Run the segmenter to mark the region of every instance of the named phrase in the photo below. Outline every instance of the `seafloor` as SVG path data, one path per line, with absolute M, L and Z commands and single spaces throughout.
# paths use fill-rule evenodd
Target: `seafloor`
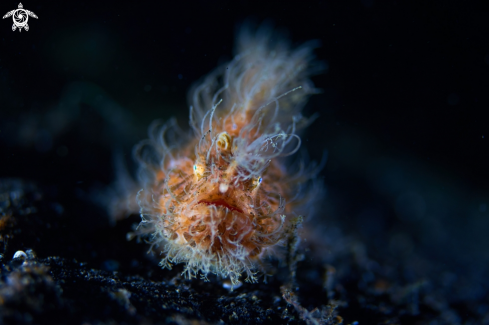
M 468 266 L 459 272 L 449 271 L 447 265 L 429 257 L 429 249 L 416 249 L 409 242 L 407 232 L 398 231 L 399 240 L 384 246 L 385 235 L 379 234 L 377 227 L 387 227 L 379 224 L 374 227 L 362 226 L 368 233 L 363 236 L 346 235 L 341 227 L 317 228 L 306 224 L 302 232 L 304 239 L 296 255 L 297 268 L 270 260 L 269 276 L 256 284 L 245 283 L 231 292 L 223 284 L 221 280 L 211 277 L 209 282 L 182 279 L 180 265 L 170 271 L 160 269 L 155 258 L 145 253 L 149 245 L 126 240 L 126 234 L 139 219 L 136 215 L 114 225 L 108 221 L 105 211 L 98 206 L 81 184 L 39 184 L 19 179 L 1 179 L 0 184 L 0 238 L 1 242 L 0 323 L 9 324 L 157 324 L 161 323 L 182 324 L 250 324 L 483 324 L 489 322 L 486 281 L 482 281 L 476 267 Z

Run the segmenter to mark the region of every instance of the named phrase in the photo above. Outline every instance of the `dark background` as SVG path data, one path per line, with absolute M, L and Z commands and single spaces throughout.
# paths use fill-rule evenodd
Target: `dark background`
M 487 74 L 489 68 L 488 33 L 488 9 L 479 4 L 450 1 L 401 2 L 364 0 L 335 2 L 321 1 L 294 2 L 210 1 L 187 1 L 127 3 L 111 2 L 26 2 L 24 7 L 38 13 L 39 19 L 30 18 L 30 32 L 11 32 L 11 18 L 2 21 L 0 64 L 2 117 L 43 111 L 59 104 L 63 92 L 70 83 L 81 81 L 96 85 L 133 117 L 135 126 L 146 125 L 154 118 L 176 115 L 184 122 L 187 114 L 186 93 L 190 85 L 215 67 L 217 63 L 232 58 L 235 26 L 248 17 L 259 22 L 269 18 L 277 27 L 288 29 L 291 40 L 297 44 L 310 39 L 319 39 L 323 43 L 316 55 L 329 66 L 328 72 L 314 80 L 325 93 L 314 100 L 314 108 L 309 110 L 322 114 L 315 127 L 332 133 L 339 132 L 348 125 L 373 137 L 391 150 L 407 153 L 434 168 L 442 170 L 462 179 L 473 189 L 485 189 L 488 172 L 488 152 L 484 108 L 488 107 Z M 2 10 L 6 12 L 17 7 L 17 2 L 6 3 Z M 319 144 L 333 153 L 336 149 Z M 328 127 L 318 128 L 319 123 Z
M 488 235 L 489 129 L 487 115 L 489 104 L 489 9 L 480 2 L 448 1 L 246 1 L 64 2 L 23 1 L 24 8 L 36 13 L 40 19 L 29 18 L 29 32 L 11 32 L 12 18 L 0 21 L 0 111 L 1 177 L 18 177 L 51 186 L 56 193 L 69 188 L 80 194 L 76 199 L 68 195 L 64 204 L 77 206 L 80 197 L 93 197 L 94 189 L 103 189 L 114 181 L 113 157 L 121 153 L 129 166 L 131 147 L 145 136 L 147 127 L 153 119 L 177 116 L 180 126 L 186 126 L 188 117 L 187 91 L 191 85 L 218 65 L 232 58 L 235 30 L 246 18 L 259 22 L 269 20 L 278 28 L 287 30 L 289 39 L 296 45 L 317 38 L 322 44 L 316 52 L 317 58 L 327 64 L 327 72 L 312 79 L 324 93 L 312 97 L 304 114 L 319 113 L 319 117 L 303 135 L 304 146 L 317 161 L 326 150 L 329 159 L 322 173 L 327 194 L 311 224 L 319 229 L 337 229 L 365 244 L 371 255 L 391 254 L 394 265 L 404 259 L 416 263 L 414 278 L 436 274 L 466 276 L 467 283 L 458 293 L 462 299 L 482 297 L 487 287 Z M 18 2 L 2 2 L 0 8 L 3 13 L 17 8 Z

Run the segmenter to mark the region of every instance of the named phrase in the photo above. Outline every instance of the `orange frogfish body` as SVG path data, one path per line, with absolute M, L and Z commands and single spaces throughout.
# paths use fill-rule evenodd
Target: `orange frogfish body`
M 138 234 L 150 235 L 152 240 L 162 251 L 163 258 L 160 265 L 168 267 L 176 263 L 186 263 L 185 274 L 193 278 L 200 272 L 205 278 L 209 272 L 227 278 L 236 284 L 243 273 L 249 281 L 255 281 L 255 272 L 261 268 L 263 258 L 284 244 L 297 224 L 298 216 L 310 211 L 310 204 L 318 187 L 310 185 L 314 172 L 309 168 L 295 168 L 294 173 L 289 169 L 284 158 L 295 153 L 300 146 L 299 130 L 307 125 L 308 120 L 301 116 L 300 112 L 308 97 L 315 90 L 308 76 L 317 70 L 317 64 L 312 64 L 312 46 L 307 44 L 292 51 L 284 40 L 276 39 L 270 28 L 261 28 L 255 33 L 244 27 L 239 36 L 238 53 L 233 60 L 217 69 L 194 87 L 190 94 L 190 132 L 184 132 L 177 127 L 175 119 L 163 124 L 155 123 L 150 127 L 149 138 L 135 147 L 135 154 L 140 165 L 139 178 L 142 188 L 137 196 L 142 220 Z

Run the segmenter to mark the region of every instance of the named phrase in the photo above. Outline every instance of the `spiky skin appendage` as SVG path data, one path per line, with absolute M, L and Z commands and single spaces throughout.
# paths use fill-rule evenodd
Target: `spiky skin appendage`
M 272 32 L 270 28 L 263 27 L 255 33 L 244 27 L 239 37 L 238 54 L 229 64 L 221 66 L 204 79 L 191 93 L 190 134 L 180 131 L 174 119 L 164 124 L 152 123 L 148 138 L 135 148 L 135 154 L 140 164 L 140 179 L 142 187 L 137 196 L 142 220 L 137 233 L 151 236 L 152 243 L 162 250 L 163 258 L 160 265 L 170 268 L 174 263 L 186 263 L 184 274 L 195 278 L 200 271 L 204 279 L 210 272 L 229 279 L 236 285 L 244 272 L 248 281 L 256 281 L 255 272 L 260 269 L 262 259 L 276 247 L 284 244 L 292 229 L 296 229 L 299 214 L 314 194 L 300 186 L 311 180 L 312 174 L 302 170 L 293 174 L 287 170 L 283 157 L 291 155 L 300 148 L 300 139 L 296 133 L 308 123 L 299 112 L 314 88 L 308 77 L 311 73 L 311 43 L 291 51 L 284 40 L 272 42 Z

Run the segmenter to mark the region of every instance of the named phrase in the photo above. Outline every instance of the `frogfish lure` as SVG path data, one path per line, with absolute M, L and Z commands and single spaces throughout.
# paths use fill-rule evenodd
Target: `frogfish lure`
M 184 274 L 191 279 L 200 273 L 205 280 L 209 272 L 230 280 L 234 286 L 240 282 L 240 278 L 244 273 L 247 281 L 255 282 L 257 272 L 263 270 L 265 256 L 276 256 L 295 231 L 302 217 L 311 213 L 311 203 L 320 187 L 315 179 L 314 167 L 305 167 L 303 162 L 292 164 L 285 158 L 297 152 L 302 142 L 298 134 L 311 121 L 300 114 L 309 95 L 317 91 L 308 77 L 320 69 L 312 54 L 314 43 L 308 43 L 294 49 L 270 28 L 261 26 L 257 31 L 245 26 L 238 34 L 237 54 L 232 61 L 219 67 L 196 85 L 190 93 L 190 131 L 183 132 L 173 119 L 165 123 L 154 122 L 149 129 L 149 138 L 135 146 L 134 153 L 139 165 L 139 191 L 137 198 L 142 220 L 135 234 L 148 236 L 154 247 L 161 251 L 162 259 L 159 265 L 169 268 L 174 264 L 185 263 Z

